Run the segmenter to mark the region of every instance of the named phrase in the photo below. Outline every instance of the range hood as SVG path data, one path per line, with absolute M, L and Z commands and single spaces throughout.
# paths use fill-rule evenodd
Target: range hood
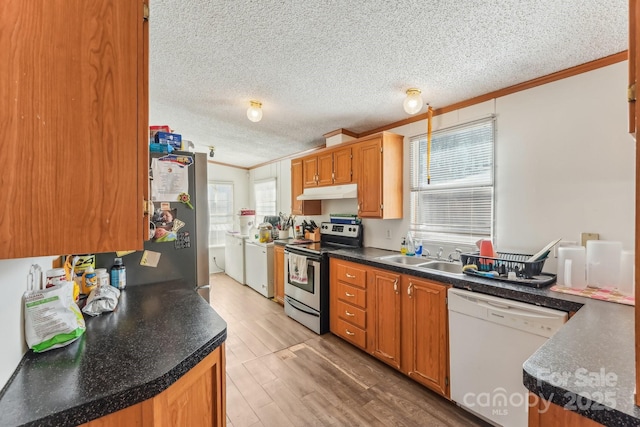
M 304 189 L 303 194 L 297 197 L 297 200 L 316 200 L 339 199 L 357 198 L 357 184 L 347 184 L 345 185 L 329 186 L 308 188 Z

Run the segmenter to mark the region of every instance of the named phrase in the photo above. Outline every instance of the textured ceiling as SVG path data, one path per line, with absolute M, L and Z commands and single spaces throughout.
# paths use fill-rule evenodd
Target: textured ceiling
M 185 138 L 194 142 L 199 152 L 215 145 L 215 161 L 248 167 L 324 144 L 323 134 L 342 128 L 358 133 L 410 117 L 401 109 L 407 87 L 421 88 L 425 101 L 438 108 L 628 49 L 627 0 L 600 0 L 426 1 L 422 0 L 278 1 L 152 0 L 150 35 L 150 124 L 168 124 Z M 252 98 L 263 102 L 264 118 L 255 124 L 246 118 L 246 110 Z

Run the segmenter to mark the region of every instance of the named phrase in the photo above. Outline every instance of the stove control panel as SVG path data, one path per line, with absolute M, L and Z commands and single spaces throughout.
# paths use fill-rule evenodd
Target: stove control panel
M 360 234 L 361 226 L 360 224 L 338 224 L 327 222 L 322 222 L 320 228 L 321 234 L 326 235 L 349 237 L 357 238 Z

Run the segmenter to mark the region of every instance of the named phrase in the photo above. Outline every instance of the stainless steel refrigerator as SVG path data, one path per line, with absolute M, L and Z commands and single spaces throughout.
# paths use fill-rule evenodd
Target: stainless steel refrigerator
M 153 197 L 155 192 L 151 192 L 154 210 L 150 224 L 150 240 L 144 243 L 144 250 L 124 255 L 122 259 L 126 267 L 127 287 L 173 280 L 183 279 L 187 285 L 197 290 L 209 302 L 209 230 L 207 158 L 205 153 L 173 152 L 175 159 L 185 162 L 193 161 L 190 165 L 184 166 L 187 170 L 188 187 L 184 187 L 184 182 L 175 186 L 185 189 L 189 199 L 185 204 L 172 196 L 170 200 L 163 200 L 164 197 Z M 151 187 L 163 185 L 168 186 L 173 185 L 165 172 L 159 172 L 150 166 Z M 116 254 L 112 252 L 96 255 L 96 266 L 108 268 L 112 265 Z M 155 165 L 153 159 L 165 159 L 157 163 L 167 164 L 167 154 L 151 153 L 151 165 Z M 176 171 L 182 167 L 179 163 L 168 162 L 169 166 L 164 166 L 164 171 Z M 152 262 L 159 255 L 157 267 L 142 264 Z

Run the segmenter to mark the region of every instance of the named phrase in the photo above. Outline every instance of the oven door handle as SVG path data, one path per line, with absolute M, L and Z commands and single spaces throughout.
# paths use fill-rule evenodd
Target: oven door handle
M 285 296 L 285 301 L 293 308 L 306 314 L 311 315 L 316 317 L 320 317 L 321 316 L 317 313 L 305 310 L 298 305 L 299 303 L 291 298 L 287 296 Z

